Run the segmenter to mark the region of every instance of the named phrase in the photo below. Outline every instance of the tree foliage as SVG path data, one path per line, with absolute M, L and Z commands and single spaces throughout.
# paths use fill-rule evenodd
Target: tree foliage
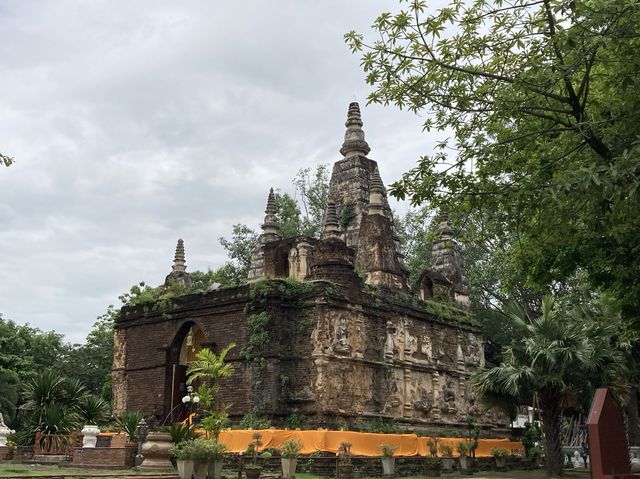
M 568 278 L 579 268 L 587 272 L 591 283 L 618 296 L 626 316 L 638 318 L 636 305 L 640 299 L 640 254 L 635 243 L 640 227 L 640 122 L 640 98 L 634 93 L 640 83 L 640 64 L 632 60 L 640 44 L 640 4 L 635 0 L 493 0 L 455 0 L 440 10 L 429 9 L 423 0 L 409 1 L 398 14 L 382 13 L 373 24 L 377 40 L 368 42 L 363 35 L 351 31 L 345 37 L 352 50 L 360 52 L 368 83 L 375 87 L 368 101 L 407 108 L 425 116 L 425 130 L 445 130 L 453 135 L 432 154 L 421 158 L 418 165 L 392 186 L 392 194 L 401 198 L 409 196 L 416 205 L 428 200 L 433 207 L 447 206 L 450 211 L 480 211 L 478 234 L 500 238 L 503 232 L 516 240 L 506 246 L 506 258 L 525 274 L 529 286 L 545 286 Z
M 563 462 L 562 445 L 560 438 L 560 420 L 562 411 L 569 407 L 586 409 L 588 400 L 596 387 L 607 386 L 622 402 L 626 398 L 627 374 L 626 340 L 622 335 L 621 323 L 617 317 L 599 307 L 578 307 L 568 311 L 559 307 L 551 296 L 545 296 L 542 301 L 541 314 L 531 318 L 524 307 L 512 306 L 505 319 L 509 321 L 513 334 L 510 345 L 504 349 L 502 362 L 497 366 L 476 372 L 472 378 L 472 386 L 485 404 L 511 409 L 520 405 L 538 405 L 541 411 L 545 436 L 545 450 L 547 470 L 550 475 L 558 475 L 561 471 Z
M 13 158 L 8 156 L 1 153 L 0 154 L 0 164 L 1 164 L 7 167 L 11 165 L 14 161 L 14 159 Z
M 327 164 L 320 164 L 313 170 L 309 168 L 299 170 L 293 180 L 297 199 L 286 193 L 276 190 L 276 216 L 281 236 L 286 238 L 303 235 L 319 238 L 321 232 L 324 212 L 327 202 L 329 187 L 329 176 Z M 251 260 L 251 255 L 257 244 L 259 234 L 252 228 L 243 224 L 235 224 L 230 239 L 222 237 L 218 239 L 227 252 L 230 260 L 212 273 L 222 286 L 234 286 L 246 282 Z
M 18 325 L 13 321 L 4 319 L 0 314 L 0 411 L 9 422 L 14 420 L 22 384 L 32 378 L 40 371 L 56 364 L 66 351 L 66 346 L 62 340 L 62 335 L 54 332 L 44 332 L 26 325 Z

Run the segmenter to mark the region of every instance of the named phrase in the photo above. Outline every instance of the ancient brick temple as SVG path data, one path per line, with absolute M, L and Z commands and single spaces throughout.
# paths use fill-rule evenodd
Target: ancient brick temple
M 116 414 L 126 410 L 137 410 L 163 418 L 181 407 L 187 365 L 202 346 L 218 351 L 233 341 L 237 346 L 228 355 L 236 373 L 222 385 L 221 397 L 236 420 L 252 410 L 278 421 L 294 413 L 306 415 L 314 424 L 327 426 L 364 419 L 387 419 L 409 427 L 460 427 L 467 413 L 481 414 L 469 384 L 470 374 L 484 364 L 483 339 L 467 311 L 468 303 L 461 252 L 445 215 L 440 215 L 437 237 L 433 244 L 431 267 L 423 272 L 414 291 L 409 288 L 386 194 L 376 162 L 366 157 L 371 149 L 365 140 L 358 103 L 350 104 L 341 158 L 333 167 L 322 238 L 303 237 L 283 238 L 279 235 L 273 189 L 268 196 L 266 214 L 246 285 L 176 298 L 170 309 L 144 307 L 124 308 L 116 325 L 113 373 L 113 407 Z M 179 241 L 173 267 L 164 284 L 178 281 L 189 286 L 191 279 L 186 271 L 183 242 Z M 487 427 L 502 427 L 500 417 L 484 413 L 480 420 Z

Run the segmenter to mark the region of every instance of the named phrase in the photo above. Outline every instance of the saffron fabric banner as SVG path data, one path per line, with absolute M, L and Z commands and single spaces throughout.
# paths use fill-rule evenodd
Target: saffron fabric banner
M 264 429 L 262 430 L 225 430 L 220 433 L 219 441 L 227 446 L 227 452 L 237 453 L 244 452 L 252 439 L 253 434 L 257 432 L 262 435 L 260 450 L 269 449 L 279 449 L 287 439 L 297 438 L 304 444 L 300 454 L 307 455 L 317 451 L 337 453 L 340 443 L 347 442 L 351 444 L 351 453 L 355 456 L 381 457 L 380 445 L 387 444 L 397 447 L 395 456 L 430 456 L 429 443 L 430 438 L 418 436 L 414 434 L 384 434 L 364 433 L 349 431 L 311 430 L 290 430 Z M 491 456 L 491 449 L 495 447 L 501 447 L 508 450 L 513 454 L 523 454 L 524 450 L 521 442 L 517 442 L 506 439 L 480 439 L 476 453 L 476 457 L 486 457 Z M 448 444 L 452 446 L 455 457 L 459 456 L 455 447 L 465 438 L 438 438 L 438 444 Z

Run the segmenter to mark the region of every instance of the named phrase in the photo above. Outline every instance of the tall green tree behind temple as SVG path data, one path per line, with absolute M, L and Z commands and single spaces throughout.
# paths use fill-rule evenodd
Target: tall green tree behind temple
M 63 344 L 62 335 L 54 332 L 45 332 L 27 325 L 20 325 L 10 320 L 4 319 L 0 314 L 0 411 L 8 421 L 13 421 L 22 385 L 39 371 L 57 364 L 67 351 L 67 345 Z
M 353 51 L 360 52 L 367 82 L 374 87 L 368 101 L 406 108 L 425 116 L 424 128 L 452 132 L 452 138 L 417 161 L 417 165 L 392 187 L 392 194 L 419 204 L 428 201 L 432 207 L 464 212 L 481 211 L 482 225 L 476 232 L 489 240 L 516 239 L 505 245 L 507 259 L 525 274 L 528 286 L 539 287 L 569 279 L 578 269 L 586 272 L 593 288 L 602 288 L 618 299 L 625 316 L 640 328 L 640 249 L 636 246 L 640 228 L 640 97 L 636 93 L 640 80 L 640 63 L 633 61 L 640 46 L 640 4 L 635 0 L 568 0 L 515 1 L 457 0 L 437 10 L 421 0 L 403 3 L 399 14 L 382 13 L 374 22 L 372 38 L 352 31 L 345 38 Z
M 276 217 L 279 225 L 280 233 L 284 238 L 303 235 L 319 238 L 321 231 L 324 212 L 327 203 L 329 187 L 329 173 L 327 164 L 320 164 L 313 171 L 311 168 L 301 169 L 294 178 L 293 181 L 299 201 L 287 193 L 276 191 Z M 251 260 L 251 254 L 257 243 L 259 233 L 255 229 L 243 224 L 234 224 L 231 240 L 223 237 L 218 239 L 227 252 L 230 260 L 221 267 L 209 273 L 212 279 L 223 286 L 237 285 L 245 283 Z

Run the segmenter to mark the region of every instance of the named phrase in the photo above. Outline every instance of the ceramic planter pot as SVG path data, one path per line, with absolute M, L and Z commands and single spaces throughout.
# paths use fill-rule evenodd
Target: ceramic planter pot
M 189 459 L 180 459 L 176 461 L 178 472 L 180 479 L 191 479 L 194 472 L 194 466 L 195 464 L 193 460 Z
M 245 468 L 244 468 L 247 479 L 257 479 L 261 476 L 262 467 L 258 466 L 245 466 Z
M 220 458 L 220 460 L 216 460 L 208 463 L 208 478 L 211 479 L 220 479 L 222 475 L 223 462 Z
M 194 467 L 194 478 L 197 479 L 207 479 L 208 467 L 208 463 L 204 462 L 196 461 Z
M 500 470 L 501 469 L 505 469 L 506 467 L 506 457 L 504 456 L 498 457 L 496 456 L 495 458 L 496 468 Z
M 281 459 L 283 474 L 283 478 L 287 479 L 292 478 L 295 476 L 296 469 L 297 465 L 297 458 L 283 458 Z
M 385 475 L 392 475 L 394 474 L 395 464 L 395 458 L 393 457 L 382 457 L 383 473 Z
M 460 469 L 463 471 L 467 471 L 469 466 L 469 459 L 467 456 L 463 455 L 462 454 L 459 458 Z

